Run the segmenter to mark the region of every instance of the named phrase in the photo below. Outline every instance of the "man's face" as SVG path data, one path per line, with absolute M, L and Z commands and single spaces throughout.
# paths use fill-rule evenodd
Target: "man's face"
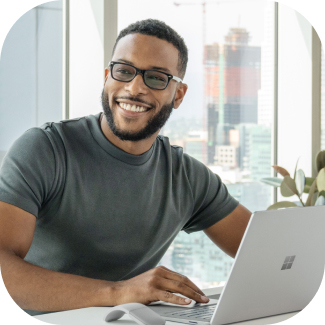
M 106 75 L 105 84 L 102 95 L 102 102 L 103 108 L 108 124 L 115 135 L 122 140 L 137 141 L 147 138 L 158 133 L 169 117 L 172 111 L 173 107 L 177 108 L 180 104 L 185 94 L 187 86 L 183 84 L 179 85 L 174 81 L 170 81 L 166 89 L 162 90 L 151 89 L 145 85 L 141 75 L 137 75 L 132 81 L 127 83 L 114 80 L 111 76 L 110 71 L 106 70 Z M 171 44 L 164 40 L 151 36 L 139 34 L 130 34 L 120 39 L 117 45 L 112 60 L 113 61 L 130 64 L 140 69 L 152 69 L 168 73 L 176 76 L 180 76 L 177 68 L 178 60 L 178 50 Z M 135 105 L 146 109 L 138 112 L 129 110 L 130 106 Z

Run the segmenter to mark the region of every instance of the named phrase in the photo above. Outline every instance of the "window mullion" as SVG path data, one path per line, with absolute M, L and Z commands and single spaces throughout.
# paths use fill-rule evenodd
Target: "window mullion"
M 316 177 L 317 175 L 315 160 L 317 154 L 321 149 L 321 69 L 321 42 L 318 35 L 314 28 L 312 28 L 312 129 L 312 139 L 311 143 L 312 151 L 312 177 Z
M 279 9 L 278 2 L 275 2 L 274 19 L 274 113 L 273 130 L 273 134 L 272 141 L 273 139 L 272 153 L 273 157 L 272 162 L 273 165 L 278 165 L 278 19 Z M 278 188 L 274 186 L 273 195 L 273 203 L 277 203 L 277 194 Z M 275 169 L 273 169 L 273 176 L 277 178 L 277 173 Z

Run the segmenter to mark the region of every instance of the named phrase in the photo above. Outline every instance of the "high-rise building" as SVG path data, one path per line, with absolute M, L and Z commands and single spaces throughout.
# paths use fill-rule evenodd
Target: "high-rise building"
M 240 123 L 257 123 L 257 98 L 260 87 L 261 63 L 261 51 L 260 47 L 254 46 L 249 46 L 249 34 L 245 28 L 231 28 L 225 38 L 225 44 L 215 44 L 205 46 L 205 55 L 204 59 L 205 71 L 205 93 L 207 105 L 208 117 L 208 164 L 214 164 L 215 151 L 216 145 L 229 145 L 229 132 L 236 125 Z
M 271 195 L 272 187 L 267 185 L 260 182 L 239 182 L 241 183 L 227 184 L 228 192 L 242 204 L 248 209 L 252 212 L 266 210 L 271 204 Z
M 206 147 L 207 143 L 207 139 L 206 132 L 202 131 L 193 131 L 189 132 L 187 137 L 184 142 L 184 152 L 185 152 L 191 156 L 204 163 L 205 159 L 204 154 L 204 148 Z
M 227 167 L 233 168 L 237 167 L 237 148 L 236 146 L 228 145 L 221 145 L 216 147 L 216 155 L 215 160 L 217 165 Z
M 253 124 L 240 124 L 235 127 L 239 130 L 239 136 L 240 142 L 238 156 L 238 161 L 240 169 L 250 172 L 250 180 L 258 181 L 262 178 L 271 176 L 271 129 L 265 126 Z
M 202 283 L 215 283 L 223 281 L 228 276 L 234 259 L 220 251 L 211 240 L 207 239 L 206 235 L 202 232 L 196 232 L 189 235 L 183 232 L 182 231 L 173 242 L 172 261 L 172 268 L 175 269 L 182 274 L 186 274 L 188 277 L 198 279 Z
M 258 126 L 259 92 L 261 85 L 261 46 L 250 46 L 250 33 L 244 28 L 230 28 L 223 42 L 205 45 L 203 58 L 204 68 L 204 103 L 206 123 L 205 123 L 207 155 L 206 162 L 202 151 L 203 142 L 198 132 L 188 132 L 184 140 L 184 150 L 206 163 L 211 171 L 219 176 L 227 187 L 230 194 L 251 211 L 264 210 L 271 204 L 271 187 L 260 182 L 260 178 L 267 177 L 271 170 L 271 137 L 270 130 L 262 124 Z M 211 286 L 213 282 L 224 281 L 227 277 L 232 266 L 233 260 L 218 248 L 201 232 L 188 234 L 181 232 L 175 239 L 171 247 L 168 257 L 164 262 L 176 271 L 186 275 L 204 288 L 206 282 Z M 179 132 L 179 127 L 175 126 L 168 136 Z M 267 47 L 263 53 L 267 56 L 267 49 L 272 52 L 274 47 Z M 267 103 L 267 97 L 263 103 Z M 264 108 L 269 109 L 270 105 Z

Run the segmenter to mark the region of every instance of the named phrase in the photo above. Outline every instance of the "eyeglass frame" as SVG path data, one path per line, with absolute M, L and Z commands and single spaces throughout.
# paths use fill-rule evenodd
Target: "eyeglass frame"
M 156 90 L 165 90 L 171 80 L 174 80 L 178 82 L 183 82 L 183 80 L 178 77 L 158 70 L 150 69 L 139 69 L 134 66 L 130 64 L 124 63 L 125 62 L 110 61 L 108 65 L 109 68 L 110 66 L 111 77 L 115 80 L 122 82 L 130 82 L 139 74 L 141 74 L 144 83 L 148 88 Z M 153 71 L 161 73 L 167 76 L 168 78 L 165 88 L 159 89 L 148 86 L 145 80 L 144 75 L 146 71 Z M 128 81 L 119 80 L 113 77 L 113 75 L 112 71 L 115 64 L 121 64 L 129 66 L 135 69 L 137 71 L 136 72 L 132 79 Z

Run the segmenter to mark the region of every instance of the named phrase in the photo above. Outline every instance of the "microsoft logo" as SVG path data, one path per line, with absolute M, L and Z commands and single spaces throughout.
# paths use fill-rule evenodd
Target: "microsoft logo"
M 285 259 L 285 260 L 281 269 L 282 270 L 291 269 L 291 267 L 293 263 L 296 256 L 287 256 Z

